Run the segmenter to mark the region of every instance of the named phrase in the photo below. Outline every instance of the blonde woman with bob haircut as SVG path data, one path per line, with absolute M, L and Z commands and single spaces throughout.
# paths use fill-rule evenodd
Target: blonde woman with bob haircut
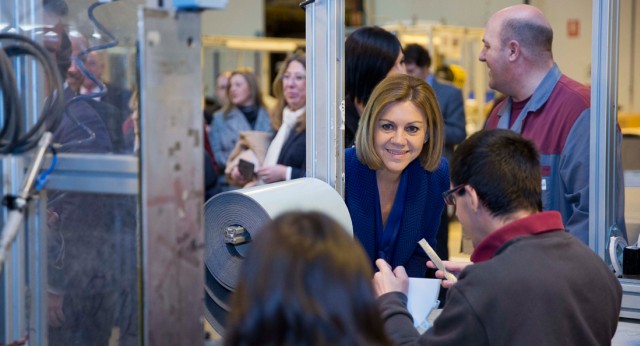
M 447 161 L 442 157 L 444 141 L 444 124 L 433 89 L 425 81 L 409 75 L 394 75 L 386 78 L 375 88 L 364 110 L 355 139 L 356 147 L 347 149 L 345 155 L 345 199 L 352 218 L 355 236 L 362 244 L 369 257 L 373 268 L 375 260 L 379 258 L 385 259 L 392 267 L 404 266 L 411 277 L 425 277 L 427 257 L 417 242 L 424 237 L 434 248 L 443 205 L 442 193 L 449 189 L 449 175 Z

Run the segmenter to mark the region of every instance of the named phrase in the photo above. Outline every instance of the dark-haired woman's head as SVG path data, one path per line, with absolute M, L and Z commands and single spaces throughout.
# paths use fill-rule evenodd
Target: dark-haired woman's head
M 389 344 L 383 332 L 383 325 L 375 303 L 375 297 L 371 283 L 372 269 L 362 248 L 338 223 L 326 215 L 316 212 L 290 212 L 278 217 L 264 228 L 254 239 L 244 263 L 237 289 L 234 293 L 225 338 L 226 345 L 384 345 Z
M 366 104 L 375 86 L 388 75 L 395 73 L 406 73 L 404 65 L 404 58 L 400 42 L 396 36 L 382 28 L 376 26 L 359 28 L 348 36 L 345 43 L 345 94 L 362 105 Z

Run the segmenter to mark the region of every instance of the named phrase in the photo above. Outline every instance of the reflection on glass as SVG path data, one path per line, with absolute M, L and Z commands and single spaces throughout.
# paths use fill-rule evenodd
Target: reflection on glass
M 137 196 L 56 191 L 49 190 L 47 206 L 47 281 L 47 316 L 49 345 L 106 345 L 115 339 L 119 345 L 139 344 L 139 309 L 137 279 Z M 133 116 L 132 90 L 134 86 L 133 41 L 136 34 L 135 3 L 129 2 L 106 3 L 57 0 L 43 0 L 43 17 L 50 26 L 62 29 L 55 32 L 57 44 L 47 46 L 64 79 L 65 114 L 53 137 L 59 152 L 75 153 L 134 154 L 134 137 L 137 130 L 136 120 Z
M 128 338 L 136 342 L 138 334 L 138 311 L 136 269 L 136 253 L 137 247 L 136 234 L 137 216 L 135 196 L 49 191 L 47 207 L 48 241 L 48 315 L 50 345 L 106 345 L 116 327 L 121 340 Z
M 58 30 L 48 30 L 45 42 L 47 47 L 65 80 L 64 93 L 66 108 L 62 121 L 54 134 L 54 142 L 60 152 L 87 153 L 112 153 L 119 154 L 134 153 L 134 132 L 130 131 L 132 111 L 129 105 L 132 97 L 131 91 L 134 72 L 131 62 L 133 58 L 133 48 L 121 43 L 134 42 L 132 38 L 135 34 L 135 16 L 104 16 L 114 10 L 135 13 L 135 4 L 105 3 L 98 2 L 69 7 L 65 0 L 43 0 L 44 24 Z M 121 24 L 122 17 L 133 20 L 134 26 Z M 123 32 L 123 28 L 130 28 L 131 32 Z M 69 21 L 72 17 L 79 22 Z M 96 19 L 99 13 L 101 20 Z

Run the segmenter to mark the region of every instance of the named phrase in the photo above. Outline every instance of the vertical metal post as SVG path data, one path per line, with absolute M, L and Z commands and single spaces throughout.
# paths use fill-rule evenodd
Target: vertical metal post
M 317 178 L 326 182 L 332 186 L 342 195 L 344 182 L 343 167 L 344 160 L 343 156 L 344 150 L 343 146 L 344 116 L 340 106 L 344 98 L 343 84 L 344 76 L 344 0 L 317 0 L 315 1 L 306 1 L 306 55 L 307 77 L 306 81 L 307 97 L 306 109 L 307 125 L 306 135 L 307 151 L 307 176 Z
M 30 218 L 25 220 L 17 237 L 12 246 L 10 257 L 6 259 L 1 275 L 0 290 L 0 342 L 11 342 L 24 339 L 29 334 L 29 342 L 40 345 L 46 345 L 46 323 L 42 324 L 46 305 L 46 291 L 45 272 L 41 270 L 46 265 L 45 258 L 42 251 L 45 247 L 45 241 L 39 232 L 45 229 L 30 227 L 36 220 Z M 43 75 L 38 72 L 38 64 L 30 59 L 14 59 L 13 65 L 19 89 L 23 91 L 22 106 L 27 121 L 22 126 L 29 128 L 35 123 L 39 116 L 41 101 L 44 97 L 43 92 Z M 8 21 L 9 27 L 16 28 L 42 23 L 41 12 L 42 4 L 39 0 L 4 1 L 0 9 L 0 19 Z M 0 173 L 2 180 L 0 187 L 0 195 L 17 194 L 25 174 L 25 158 L 21 156 L 7 156 L 0 163 Z M 6 215 L 4 207 L 0 212 L 0 224 L 4 223 Z M 0 109 L 0 119 L 7 115 Z M 29 210 L 34 210 L 32 205 Z
M 47 312 L 47 264 L 46 229 L 47 211 L 46 207 L 47 203 L 46 194 L 41 194 L 41 197 L 36 199 L 31 203 L 27 214 L 25 218 L 28 251 L 29 255 L 28 264 L 29 269 L 28 278 L 28 288 L 27 293 L 28 304 L 25 310 L 30 309 L 27 311 L 30 329 L 29 336 L 29 342 L 34 345 L 46 345 L 48 338 L 48 324 L 46 310 Z
M 609 228 L 614 224 L 616 193 L 615 184 L 624 182 L 616 182 L 615 166 L 618 70 L 618 35 L 619 13 L 619 0 L 594 0 L 593 9 L 592 55 L 593 59 L 591 76 L 592 84 L 591 92 L 590 145 L 590 194 L 589 243 L 593 250 L 604 258 L 608 241 Z
M 178 12 L 161 9 L 140 8 L 138 14 L 139 21 L 140 75 L 141 163 L 142 243 L 142 332 L 145 345 L 202 345 L 204 325 L 203 204 L 203 127 L 202 112 L 201 31 L 200 12 Z
M 590 142 L 590 193 L 589 244 L 594 251 L 605 260 L 609 258 L 607 247 L 609 236 L 613 231 L 616 208 L 622 207 L 614 205 L 617 198 L 615 184 L 625 184 L 617 179 L 614 169 L 616 164 L 616 134 L 618 70 L 619 14 L 619 0 L 594 0 L 593 5 L 591 97 Z M 630 279 L 620 279 L 623 289 L 623 296 L 620 317 L 640 319 L 640 281 Z
M 6 259 L 2 273 L 5 277 L 5 296 L 3 297 L 5 304 L 5 320 L 6 340 L 20 340 L 24 338 L 29 328 L 26 316 L 28 298 L 26 294 L 27 290 L 26 282 L 28 269 L 26 261 L 26 237 L 23 226 L 12 245 L 10 255 Z M 3 187 L 3 192 L 9 194 L 17 195 L 24 172 L 24 162 L 21 157 L 10 156 L 3 161 L 4 170 L 3 175 L 5 184 Z M 6 212 L 2 220 L 6 220 Z

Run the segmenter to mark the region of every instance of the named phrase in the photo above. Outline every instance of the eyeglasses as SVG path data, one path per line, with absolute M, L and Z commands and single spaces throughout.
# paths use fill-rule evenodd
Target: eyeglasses
M 447 205 L 452 205 L 452 206 L 456 204 L 456 200 L 455 195 L 456 194 L 465 187 L 466 184 L 461 184 L 456 186 L 449 190 L 445 191 L 442 195 L 444 200 Z
M 286 74 L 282 76 L 282 78 L 283 82 L 294 81 L 299 83 L 305 81 L 306 77 L 307 76 L 301 75 L 290 75 Z

